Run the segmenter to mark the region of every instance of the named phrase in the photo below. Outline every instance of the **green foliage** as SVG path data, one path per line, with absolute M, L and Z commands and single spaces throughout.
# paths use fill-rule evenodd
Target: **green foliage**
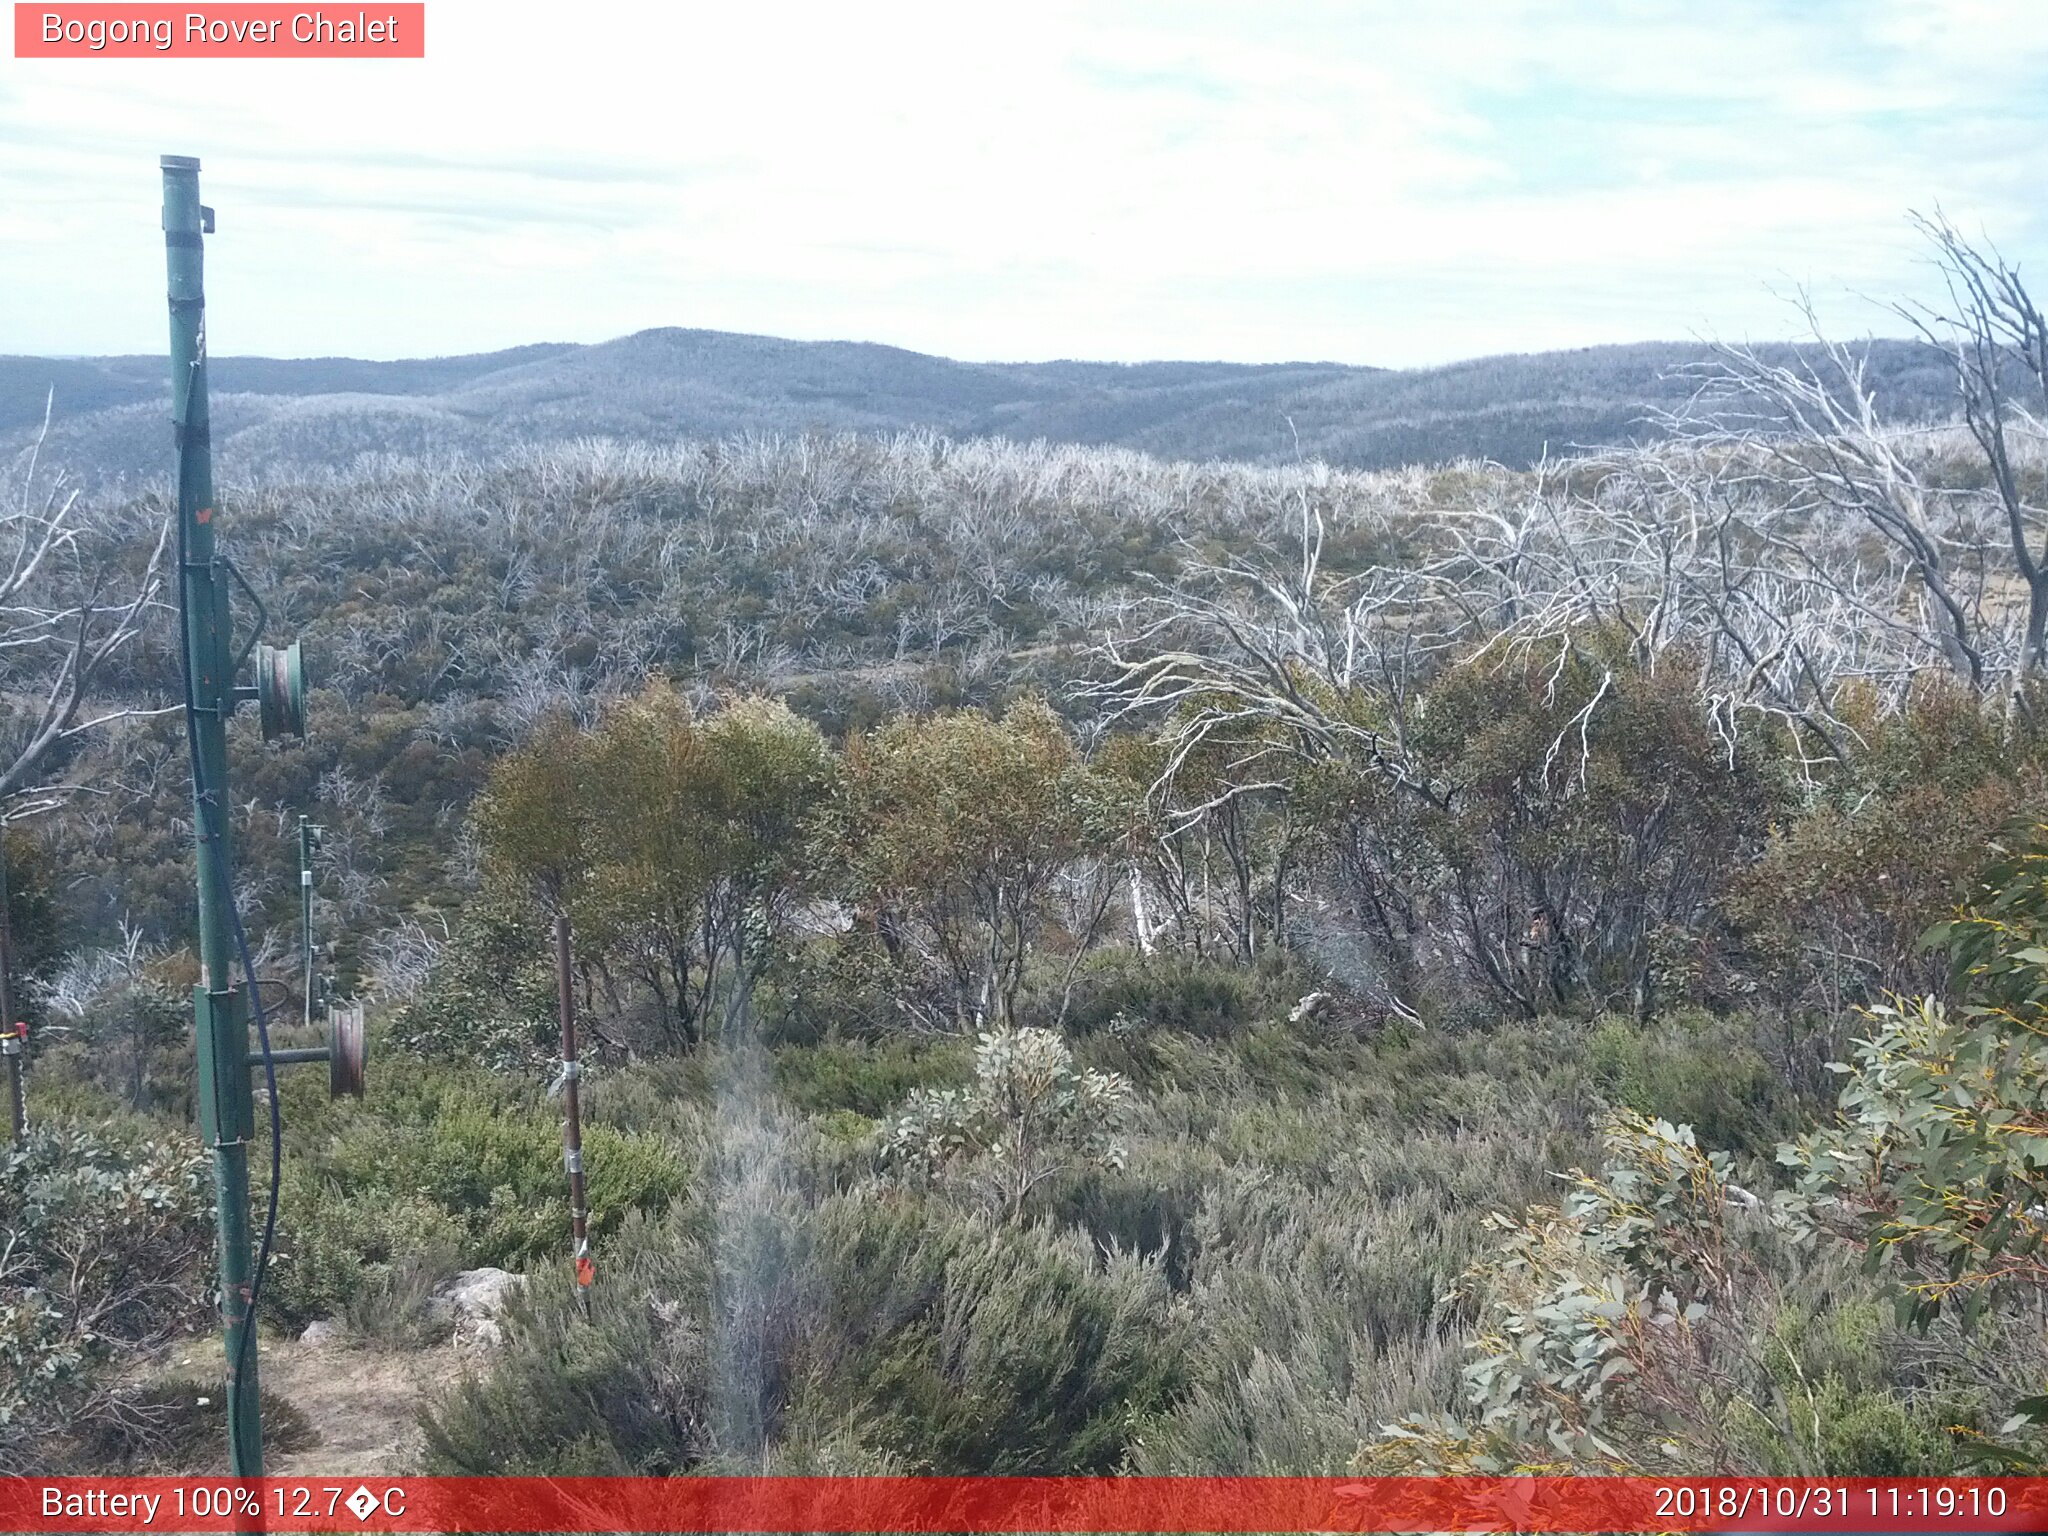
M 44 1017 L 41 994 L 50 976 L 56 970 L 68 945 L 62 926 L 56 894 L 57 870 L 46 844 L 20 828 L 10 827 L 0 833 L 0 859 L 5 859 L 7 914 L 14 965 L 12 976 L 16 1019 L 0 1020 L 0 1024 L 11 1024 L 18 1018 L 39 1027 Z
M 506 1318 L 511 1337 L 486 1372 L 467 1377 L 424 1419 L 432 1472 L 555 1475 L 667 1474 L 695 1467 L 711 1449 L 711 1365 L 702 1319 L 708 1296 L 701 1237 L 673 1217 L 665 1223 L 630 1222 L 616 1257 L 606 1256 L 606 1284 L 592 1288 L 590 1322 L 577 1317 L 568 1279 L 551 1271 L 535 1275 Z
M 459 1224 L 465 1249 L 475 1262 L 516 1268 L 535 1256 L 560 1250 L 569 1229 L 559 1110 L 543 1104 L 508 1104 L 501 1098 L 455 1086 L 441 1095 L 430 1119 L 412 1125 L 365 1118 L 343 1128 L 316 1164 L 350 1201 L 414 1194 Z M 585 1127 L 584 1142 L 591 1231 L 601 1236 L 633 1209 L 659 1210 L 685 1188 L 685 1169 L 666 1138 L 595 1124 Z
M 778 1205 L 747 1216 L 773 1230 L 777 1264 L 758 1289 L 720 1303 L 716 1233 L 701 1215 L 631 1225 L 609 1252 L 606 1282 L 593 1293 L 594 1327 L 578 1319 L 559 1280 L 544 1276 L 489 1375 L 461 1385 L 428 1421 L 434 1466 L 449 1472 L 681 1472 L 802 1465 L 827 1445 L 835 1470 L 1024 1473 L 1108 1472 L 1118 1467 L 1143 1416 L 1172 1389 L 1179 1346 L 1158 1267 L 1123 1257 L 1103 1263 L 1085 1240 L 1039 1228 L 1002 1227 L 916 1202 L 858 1194 L 829 1196 L 808 1213 Z M 730 1327 L 738 1305 L 760 1346 L 737 1376 Z M 774 1436 L 766 1460 L 748 1437 L 760 1425 Z
M 434 1289 L 456 1271 L 485 1264 L 519 1270 L 566 1252 L 570 1236 L 560 1105 L 531 1084 L 471 1065 L 418 1060 L 375 1079 L 366 1100 L 329 1102 L 322 1083 L 303 1076 L 282 1082 L 287 1144 L 277 1243 L 263 1298 L 266 1315 L 292 1330 L 318 1318 L 340 1319 L 365 1336 L 397 1345 L 437 1337 L 446 1329 L 430 1303 Z M 591 1232 L 608 1235 L 633 1211 L 657 1213 L 680 1200 L 689 1185 L 688 1107 L 663 1098 L 663 1113 L 633 1127 L 619 1123 L 618 1111 L 636 1111 L 629 1084 L 605 1075 L 589 1083 L 584 1139 Z
M 1442 902 L 1465 964 L 1503 1002 L 1529 1014 L 1581 999 L 1646 1015 L 1661 989 L 1656 961 L 1673 934 L 1703 937 L 1711 928 L 1712 904 L 1730 873 L 1761 834 L 1771 795 L 1753 737 L 1731 749 L 1710 728 L 1698 704 L 1697 666 L 1673 655 L 1653 674 L 1637 666 L 1611 635 L 1591 634 L 1557 658 L 1461 665 L 1431 688 L 1418 728 L 1418 746 L 1439 780 L 1456 786 L 1448 809 L 1423 819 Z
M 1730 884 L 1726 910 L 1739 923 L 1760 979 L 1781 1004 L 1839 1012 L 1891 990 L 1937 990 L 1945 980 L 1942 965 L 1918 943 L 1928 920 L 1965 897 L 1980 873 L 1988 840 L 2019 818 L 2048 808 L 2045 742 L 2024 713 L 2003 720 L 1958 688 L 1926 683 L 1901 713 L 1858 719 L 1864 747 L 1830 775 L 1810 805 L 1777 821 L 1762 855 Z
M 1149 955 L 1122 948 L 1095 951 L 1076 971 L 1064 1025 L 1076 1037 L 1117 1030 L 1167 1031 L 1218 1041 L 1242 1034 L 1260 1023 L 1284 1018 L 1312 983 L 1307 976 L 1277 967 L 1258 969 L 1172 951 Z
M 265 1317 L 295 1332 L 317 1319 L 348 1319 L 376 1338 L 398 1341 L 432 1331 L 422 1328 L 424 1301 L 408 1294 L 462 1270 L 463 1227 L 458 1219 L 426 1197 L 357 1193 L 351 1198 L 334 1180 L 299 1174 L 294 1166 L 281 1193 L 279 1228 L 262 1294 Z
M 1128 1118 L 1133 1097 L 1129 1082 L 1117 1074 L 1077 1068 L 1068 1044 L 1050 1031 L 1029 1028 L 982 1033 L 975 1053 L 973 1082 L 960 1090 L 919 1088 L 885 1132 L 888 1159 L 934 1176 L 957 1162 L 987 1177 L 1000 1192 L 1001 1208 L 1009 1220 L 1020 1218 L 1040 1184 L 1073 1166 L 1120 1168 L 1127 1152 L 1118 1135 Z
M 1587 1067 L 1592 1083 L 1617 1106 L 1692 1128 L 1702 1143 L 1744 1154 L 1767 1156 L 1803 1122 L 1805 1106 L 1756 1047 L 1754 1022 L 1746 1016 L 1723 1018 L 1688 1009 L 1660 1016 L 1646 1025 L 1612 1014 L 1599 1020 L 1586 1041 Z
M 1952 1005 L 1932 997 L 1894 1001 L 1869 1010 L 1872 1029 L 1844 1067 L 1839 1123 L 1785 1146 L 1779 1154 L 1799 1181 L 1784 1205 L 1801 1227 L 1833 1226 L 1903 1261 L 1901 1315 L 1923 1325 L 1953 1302 L 1968 1322 L 2002 1292 L 2048 1290 L 2048 1217 L 2048 1013 L 2048 827 L 2024 849 L 1993 866 L 1975 903 L 1927 936 L 1952 950 L 1962 997 Z
M 718 1009 L 743 1007 L 771 957 L 770 943 L 823 881 L 818 828 L 835 791 L 838 765 L 818 731 L 776 700 L 738 699 L 700 722 L 672 689 L 653 683 L 640 695 L 617 705 L 590 731 L 559 715 L 496 766 L 477 813 L 487 884 L 518 910 L 570 914 L 577 934 L 579 964 L 615 1018 L 644 1012 L 664 1043 L 686 1046 L 703 1038 Z
M 1100 749 L 1083 804 L 1098 842 L 1115 849 L 1141 872 L 1160 910 L 1147 921 L 1161 939 L 1196 958 L 1223 955 L 1251 965 L 1285 943 L 1287 900 L 1304 845 L 1320 827 L 1321 804 L 1302 816 L 1295 809 L 1317 789 L 1316 778 L 1288 750 L 1286 730 L 1274 722 L 1239 718 L 1232 727 L 1180 742 L 1174 734 L 1198 716 L 1202 700 L 1188 702 L 1156 735 L 1113 737 Z
M 1964 1393 L 1920 1391 L 1903 1335 L 1824 1257 L 1799 1274 L 1783 1241 L 1760 1210 L 1732 1196 L 1727 1157 L 1699 1149 L 1687 1129 L 1623 1112 L 1606 1129 L 1607 1164 L 1599 1175 L 1576 1172 L 1565 1204 L 1488 1218 L 1501 1246 L 1460 1283 L 1480 1312 L 1465 1378 L 1465 1414 L 1424 1414 L 1394 1423 L 1360 1453 L 1359 1466 L 1373 1471 L 1687 1473 L 1772 1470 L 1785 1475 L 1933 1475 L 1968 1466 L 1975 1453 L 1950 1427 L 1971 1428 L 1979 1409 Z
M 1545 1444 L 1581 1462 L 1626 1465 L 1630 1453 L 1615 1446 L 1610 1421 L 1627 1408 L 1630 1394 L 1669 1391 L 1680 1383 L 1663 1354 L 1690 1345 L 1716 1303 L 1728 1302 L 1741 1258 L 1730 1248 L 1725 1223 L 1729 1169 L 1725 1155 L 1699 1151 L 1688 1129 L 1623 1114 L 1604 1133 L 1610 1163 L 1601 1177 L 1575 1172 L 1573 1191 L 1561 1209 L 1492 1219 L 1503 1240 L 1501 1257 L 1487 1270 L 1486 1312 L 1466 1380 L 1482 1431 L 1518 1445 Z
M 194 1145 L 176 1145 L 122 1128 L 50 1122 L 34 1126 L 24 1147 L 9 1149 L 0 1165 L 0 1427 L 0 1471 L 28 1471 L 24 1458 L 39 1437 L 86 1431 L 111 1411 L 111 1368 L 199 1319 L 205 1298 L 193 1265 L 212 1246 L 212 1208 L 204 1158 Z
M 193 1114 L 195 1070 L 191 1045 L 191 990 L 169 979 L 177 968 L 120 953 L 102 958 L 114 963 L 92 967 L 99 974 L 67 975 L 52 1001 L 51 1024 L 38 1051 L 32 1034 L 31 1071 L 46 1064 L 136 1111 L 162 1113 L 181 1119 Z
M 1762 1474 L 1796 1475 L 1800 1467 L 1817 1466 L 1871 1476 L 1913 1476 L 1967 1464 L 1970 1448 L 1958 1444 L 1955 1427 L 1979 1424 L 1985 1417 L 1984 1397 L 1963 1360 L 1949 1361 L 1946 1373 L 1928 1369 L 1936 1362 L 1898 1327 L 1882 1298 L 1838 1269 L 1833 1257 L 1821 1261 L 1800 1291 L 1782 1294 L 1762 1348 L 1771 1398 L 1783 1406 L 1778 1415 L 1731 1410 L 1731 1424 L 1744 1465 Z
M 1193 1218 L 1176 1235 L 1192 1313 L 1187 1390 L 1148 1426 L 1133 1469 L 1153 1475 L 1332 1475 L 1340 1472 L 1379 1423 L 1436 1407 L 1455 1389 L 1456 1359 L 1438 1316 L 1441 1298 L 1471 1259 L 1480 1237 L 1476 1212 L 1503 1186 L 1520 1189 L 1529 1179 L 1527 1148 L 1514 1133 L 1466 1136 L 1376 1134 L 1318 1164 L 1292 1168 L 1247 1162 L 1202 1172 Z
M 813 1113 L 849 1109 L 872 1120 L 886 1115 L 914 1091 L 959 1087 L 971 1073 L 971 1054 L 965 1043 L 957 1040 L 923 1041 L 899 1038 L 875 1042 L 837 1041 L 777 1051 L 774 1058 L 774 1082 L 779 1095 L 794 1108 Z
M 395 1009 L 388 1032 L 392 1043 L 433 1062 L 476 1062 L 497 1071 L 537 1078 L 560 1051 L 557 1001 L 544 924 L 531 906 L 494 892 L 470 905 L 421 993 Z
M 969 710 L 920 720 L 900 718 L 849 744 L 846 764 L 848 792 L 844 831 L 857 915 L 920 993 L 908 998 L 957 1029 L 978 1022 L 1012 1023 L 1031 951 L 1049 922 L 1049 898 L 1055 877 L 1084 851 L 1083 786 L 1087 776 L 1064 725 L 1042 701 L 1013 704 L 999 721 Z

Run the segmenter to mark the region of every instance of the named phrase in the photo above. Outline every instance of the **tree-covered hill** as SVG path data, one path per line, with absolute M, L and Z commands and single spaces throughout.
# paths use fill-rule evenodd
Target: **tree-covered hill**
M 368 453 L 488 452 L 594 436 L 649 442 L 744 433 L 920 430 L 1135 449 L 1164 457 L 1274 462 L 1304 457 L 1365 469 L 1479 458 L 1522 467 L 1545 455 L 1657 437 L 1657 413 L 1681 405 L 1693 387 L 1689 372 L 1710 355 L 1704 343 L 1653 343 L 1479 359 L 1430 369 L 1389 370 L 1328 363 L 965 363 L 870 343 L 810 342 L 668 327 L 589 346 L 539 345 L 468 357 L 404 360 L 218 358 L 212 361 L 216 443 L 224 462 L 271 473 L 346 468 Z M 0 357 L 0 446 L 26 442 L 54 391 L 56 420 L 48 445 L 81 479 L 145 481 L 165 471 L 163 366 L 156 358 L 54 359 Z M 1895 419 L 1946 419 L 1953 411 L 1953 382 L 1938 354 L 1913 342 L 1871 343 L 1871 385 Z M 1788 345 L 1771 353 L 1786 360 L 1810 355 Z

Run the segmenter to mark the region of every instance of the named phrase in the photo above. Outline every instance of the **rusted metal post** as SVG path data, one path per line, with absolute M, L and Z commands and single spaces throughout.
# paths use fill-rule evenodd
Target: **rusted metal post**
M 26 1143 L 26 1111 L 23 1075 L 27 1025 L 15 1019 L 12 987 L 13 953 L 11 913 L 11 892 L 9 887 L 4 822 L 0 822 L 0 1054 L 6 1057 L 9 1076 L 9 1105 L 13 1142 L 17 1147 Z
M 27 1030 L 25 1020 L 10 1024 L 0 1024 L 0 1055 L 6 1058 L 9 1078 L 8 1091 L 13 1144 L 17 1147 L 25 1146 L 27 1123 L 23 1072 Z
M 576 1293 L 586 1317 L 589 1310 L 589 1291 L 595 1272 L 589 1253 L 585 1175 L 582 1162 L 579 1087 L 580 1067 L 576 1032 L 570 925 L 566 915 L 557 915 L 554 925 L 561 1045 L 561 1069 L 557 1084 L 563 1092 L 565 1105 L 564 1157 L 569 1183 Z
M 309 1032 L 314 1020 L 316 984 L 313 933 L 313 852 L 320 844 L 323 829 L 312 824 L 307 816 L 301 815 L 298 820 L 299 874 L 301 901 L 301 920 L 300 929 L 303 1002 L 303 1021 Z
M 17 1148 L 25 1144 L 27 1125 L 24 1077 L 27 1029 L 27 1022 L 15 1019 L 12 979 L 14 961 L 11 914 L 11 890 L 9 885 L 4 822 L 0 822 L 0 1054 L 5 1056 L 8 1068 L 9 1109 L 13 1143 Z

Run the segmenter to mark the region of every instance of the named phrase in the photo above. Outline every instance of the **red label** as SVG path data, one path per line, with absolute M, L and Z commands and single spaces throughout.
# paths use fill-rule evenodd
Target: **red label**
M 14 4 L 14 50 L 16 58 L 280 57 L 424 58 L 425 3 L 382 3 L 363 9 L 263 3 L 229 3 L 196 5 L 24 3 Z
M 0 1478 L 0 1533 L 160 1532 L 563 1533 L 1111 1533 L 1428 1532 L 1927 1532 L 1950 1536 L 2048 1529 L 2048 1479 L 1774 1478 L 1711 1474 L 1688 1478 L 865 1477 L 481 1478 Z

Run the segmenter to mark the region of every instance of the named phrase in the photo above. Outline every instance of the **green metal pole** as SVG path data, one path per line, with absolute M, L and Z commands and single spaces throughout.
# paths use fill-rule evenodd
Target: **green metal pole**
M 178 462 L 177 490 L 190 722 L 196 750 L 195 811 L 200 977 L 194 992 L 201 1136 L 212 1152 L 216 1186 L 231 1469 L 235 1476 L 260 1476 L 262 1463 L 257 1361 L 252 1339 L 245 1348 L 252 1280 L 248 1154 L 253 1127 L 245 1001 L 234 983 L 231 955 L 226 725 L 234 705 L 227 572 L 215 555 L 217 522 L 211 476 L 203 275 L 203 234 L 211 230 L 213 214 L 199 203 L 198 159 L 165 155 L 161 161 L 171 343 L 172 415 Z

